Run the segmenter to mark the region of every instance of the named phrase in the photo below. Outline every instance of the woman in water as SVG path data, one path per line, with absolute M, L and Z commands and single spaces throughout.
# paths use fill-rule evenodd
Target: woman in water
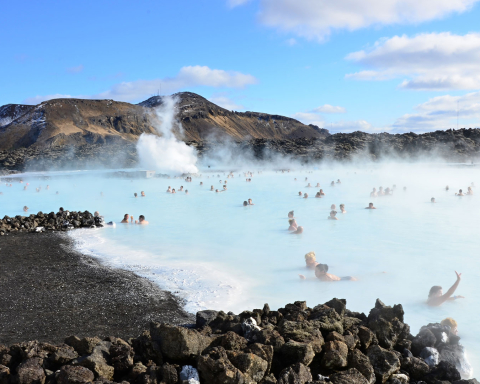
M 322 198 L 321 194 L 319 193 L 321 192 L 317 192 L 315 196 L 315 198 Z
M 340 209 L 342 214 L 348 213 L 347 212 L 345 209 L 345 204 L 340 204 Z
M 452 286 L 444 295 L 443 290 L 441 286 L 433 286 L 430 290 L 427 301 L 427 305 L 432 306 L 439 306 L 447 301 L 452 301 L 458 299 L 465 298 L 462 296 L 452 296 L 456 290 L 460 282 L 461 278 L 461 273 L 458 273 L 455 271 L 457 278 L 456 282 Z
M 295 219 L 289 219 L 288 222 L 289 222 L 289 226 L 288 231 L 296 231 L 298 228 L 298 226 Z
M 168 193 L 172 193 L 171 186 L 168 186 L 168 188 L 166 192 Z
M 327 282 L 334 281 L 348 280 L 349 281 L 356 281 L 357 279 L 353 277 L 349 276 L 343 277 L 339 277 L 335 275 L 327 273 L 328 271 L 328 265 L 324 264 L 317 264 L 315 268 L 315 275 L 319 280 Z
M 326 195 L 323 190 L 324 189 L 320 189 L 319 192 L 321 196 L 325 196 Z
M 305 198 L 308 198 L 308 193 L 305 193 L 303 197 L 303 198 L 307 199 Z
M 313 251 L 306 254 L 305 255 L 305 259 L 306 267 L 309 269 L 315 269 L 316 265 L 320 264 L 316 261 L 316 257 L 315 252 L 314 253 Z
M 337 211 L 333 210 L 329 213 L 331 214 L 327 217 L 327 219 L 332 220 L 338 220 L 337 216 L 336 218 Z

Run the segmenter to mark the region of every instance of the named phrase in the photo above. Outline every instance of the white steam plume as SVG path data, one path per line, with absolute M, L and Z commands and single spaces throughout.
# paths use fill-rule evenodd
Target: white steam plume
M 140 137 L 137 143 L 137 151 L 141 166 L 162 173 L 172 174 L 195 173 L 199 170 L 196 166 L 197 156 L 195 149 L 178 140 L 175 136 L 173 130 L 173 125 L 176 121 L 175 116 L 175 107 L 178 100 L 170 95 L 162 98 L 163 104 L 155 111 L 160 123 L 155 125 L 155 128 L 161 137 L 144 133 Z M 180 130 L 183 130 L 181 123 L 177 122 Z

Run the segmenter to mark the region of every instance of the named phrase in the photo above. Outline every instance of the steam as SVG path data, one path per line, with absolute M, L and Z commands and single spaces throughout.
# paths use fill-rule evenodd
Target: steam
M 159 121 L 154 127 L 161 136 L 157 136 L 149 134 L 142 134 L 137 143 L 137 152 L 139 157 L 140 165 L 144 168 L 162 173 L 172 174 L 195 173 L 199 171 L 196 166 L 197 156 L 195 149 L 186 145 L 185 143 L 177 139 L 174 134 L 174 124 L 177 124 L 179 131 L 183 131 L 181 124 L 175 119 L 175 107 L 178 101 L 175 97 L 167 96 L 162 99 L 163 103 L 156 111 L 156 116 Z

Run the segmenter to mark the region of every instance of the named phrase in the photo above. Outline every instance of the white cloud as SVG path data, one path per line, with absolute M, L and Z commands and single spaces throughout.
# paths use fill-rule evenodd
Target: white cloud
M 212 102 L 228 110 L 233 110 L 235 111 L 244 110 L 244 106 L 236 103 L 226 95 L 224 94 L 214 94 L 213 96 L 208 99 Z
M 290 39 L 285 40 L 285 43 L 289 46 L 293 46 L 297 44 L 297 40 L 293 38 L 288 38 Z
M 62 98 L 72 98 L 73 96 L 66 94 L 53 94 L 51 95 L 45 95 L 43 96 L 39 95 L 32 97 L 30 97 L 24 100 L 24 104 L 33 105 L 35 105 L 48 100 Z
M 82 65 L 78 65 L 78 66 L 67 68 L 67 72 L 72 74 L 76 74 L 82 72 L 84 68 L 84 66 Z
M 445 95 L 431 98 L 427 102 L 417 105 L 414 109 L 418 112 L 413 114 L 406 114 L 395 121 L 391 128 L 398 132 L 408 132 L 412 131 L 418 133 L 431 131 L 448 129 L 457 127 L 457 109 L 458 107 L 459 127 L 476 127 L 480 126 L 480 92 L 474 92 L 461 96 L 457 96 Z
M 336 114 L 341 113 L 346 113 L 346 109 L 344 107 L 338 106 L 334 106 L 327 104 L 318 107 L 313 110 L 314 111 L 320 113 Z
M 228 3 L 231 8 L 236 7 L 244 4 L 252 0 L 228 0 Z
M 114 85 L 107 91 L 94 95 L 73 96 L 80 98 L 105 99 L 110 99 L 129 102 L 142 100 L 160 91 L 163 95 L 173 93 L 182 89 L 199 86 L 204 86 L 216 88 L 244 88 L 245 86 L 257 83 L 257 79 L 254 76 L 235 71 L 228 71 L 216 69 L 212 69 L 206 66 L 187 66 L 181 68 L 178 74 L 174 77 L 170 78 L 147 80 L 140 80 L 129 82 L 124 82 Z M 33 98 L 28 98 L 27 101 L 39 100 L 43 101 L 63 95 L 50 95 L 48 96 L 37 96 Z
M 361 80 L 387 80 L 400 77 L 406 78 L 400 86 L 407 89 L 426 90 L 480 89 L 480 33 L 471 33 L 464 35 L 456 35 L 447 32 L 422 34 L 411 37 L 403 35 L 377 41 L 371 49 L 355 52 L 348 55 L 346 59 L 359 64 L 369 69 L 346 75 L 346 78 Z
M 315 39 L 322 42 L 333 30 L 346 30 L 351 31 L 372 26 L 379 26 L 397 24 L 417 24 L 421 22 L 442 18 L 454 13 L 462 13 L 472 8 L 472 6 L 480 0 L 346 0 L 261 0 L 260 21 L 268 26 L 309 39 Z M 245 0 L 229 0 L 230 3 L 243 3 Z

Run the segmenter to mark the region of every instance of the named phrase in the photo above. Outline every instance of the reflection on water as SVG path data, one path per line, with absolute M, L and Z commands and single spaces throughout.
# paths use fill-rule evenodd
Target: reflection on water
M 378 297 L 388 305 L 402 303 L 413 334 L 422 325 L 452 316 L 459 324 L 459 331 L 474 369 L 480 366 L 480 336 L 474 332 L 480 313 L 478 255 L 478 230 L 480 223 L 480 188 L 474 196 L 455 197 L 454 192 L 478 180 L 476 168 L 431 167 L 418 165 L 390 165 L 376 168 L 340 167 L 326 170 L 256 173 L 248 184 L 243 175 L 227 179 L 225 174 L 206 174 L 188 183 L 181 179 L 154 179 L 134 180 L 87 178 L 49 180 L 50 190 L 45 190 L 46 181 L 31 181 L 28 190 L 23 192 L 23 185 L 15 184 L 10 188 L 0 185 L 1 214 L 23 214 L 22 207 L 27 204 L 32 212 L 57 210 L 60 206 L 72 210 L 99 210 L 106 220 L 120 222 L 125 213 L 137 217 L 143 213 L 151 224 L 145 227 L 117 224 L 116 228 L 73 232 L 83 249 L 101 256 L 106 262 L 136 271 L 186 298 L 186 308 L 192 312 L 205 307 L 239 312 L 244 309 L 261 308 L 266 301 L 274 308 L 296 300 L 306 300 L 310 307 L 335 297 L 346 298 L 350 309 L 368 313 Z M 431 285 L 442 285 L 445 292 L 455 281 L 454 269 L 464 274 L 457 293 L 467 297 L 436 308 L 427 308 L 424 304 Z M 329 265 L 329 272 L 339 276 L 356 276 L 359 280 L 355 282 L 322 283 L 314 278 L 313 273 L 304 267 L 304 254 L 314 250 L 318 261 Z M 297 236 L 288 233 L 287 213 L 294 209 L 296 220 L 306 231 Z M 391 187 L 396 184 L 393 196 L 369 198 L 372 187 Z M 345 204 L 347 214 L 337 213 L 338 221 L 327 220 L 331 204 Z M 323 199 L 314 198 L 318 188 L 305 188 L 309 181 L 313 186 L 319 182 L 326 195 Z M 182 185 L 189 193 L 165 194 L 167 186 L 178 189 Z M 210 186 L 220 190 L 226 178 L 228 189 L 225 193 L 210 192 Z M 241 203 L 251 197 L 255 205 L 243 207 Z M 298 198 L 298 191 L 309 192 L 309 199 Z M 378 210 L 364 210 L 372 199 Z M 133 198 L 133 192 L 145 191 L 146 197 Z M 342 184 L 331 187 L 329 182 L 341 178 Z M 304 274 L 308 280 L 300 280 L 297 274 Z M 44 187 L 38 194 L 34 188 L 40 185 Z M 429 203 L 433 196 L 438 203 Z

